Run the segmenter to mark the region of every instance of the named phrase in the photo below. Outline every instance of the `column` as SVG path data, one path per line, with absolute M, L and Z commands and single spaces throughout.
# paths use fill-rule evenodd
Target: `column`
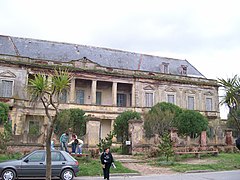
M 112 87 L 112 104 L 113 106 L 117 106 L 117 82 L 113 82 Z
M 99 143 L 100 135 L 99 137 L 100 133 L 100 119 L 95 118 L 91 118 L 91 117 L 87 120 L 86 127 L 86 138 L 84 143 L 88 145 L 88 147 L 97 147 L 95 146 Z
M 71 79 L 70 90 L 70 100 L 69 98 L 70 103 L 75 103 L 75 93 L 76 95 L 75 88 L 75 78 L 73 78 Z
M 97 81 L 96 80 L 92 80 L 91 93 L 91 104 L 95 105 L 96 103 L 96 93 Z
M 133 108 L 134 107 L 136 106 L 135 101 L 135 83 L 133 83 L 132 86 L 132 93 L 131 91 L 132 95 L 132 100 L 131 98 L 132 103 L 131 103 Z

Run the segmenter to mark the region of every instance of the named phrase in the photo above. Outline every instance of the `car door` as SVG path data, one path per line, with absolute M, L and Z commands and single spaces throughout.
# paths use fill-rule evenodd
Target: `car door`
M 18 176 L 23 176 L 36 177 L 45 176 L 46 172 L 45 154 L 45 151 L 38 151 L 34 152 L 22 160 L 21 168 L 18 173 L 20 175 Z
M 67 165 L 67 162 L 65 158 L 62 154 L 61 152 L 57 151 L 53 151 L 51 152 L 52 164 L 52 176 L 60 176 L 60 174 L 62 170 L 63 167 Z

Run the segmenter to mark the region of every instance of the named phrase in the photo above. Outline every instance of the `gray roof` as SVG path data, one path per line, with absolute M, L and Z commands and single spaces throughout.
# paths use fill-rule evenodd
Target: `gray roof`
M 114 68 L 117 68 L 133 70 L 139 70 L 153 72 L 160 72 L 160 65 L 164 62 L 169 64 L 169 70 L 170 74 L 174 74 L 179 75 L 178 68 L 182 65 L 187 66 L 187 72 L 188 76 L 201 77 L 205 78 L 199 71 L 186 60 L 182 60 L 169 58 L 136 53 L 124 51 L 105 48 L 89 46 L 66 43 L 32 39 L 7 36 L 0 35 L 0 54 L 5 55 L 10 55 L 26 57 L 37 59 L 41 59 L 45 60 L 56 61 L 69 62 L 69 61 L 82 59 L 84 57 L 102 66 Z

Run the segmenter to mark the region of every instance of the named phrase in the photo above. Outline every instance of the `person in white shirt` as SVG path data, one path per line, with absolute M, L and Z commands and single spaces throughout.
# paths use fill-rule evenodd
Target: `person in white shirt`
M 75 154 L 75 153 L 78 154 L 82 154 L 82 150 L 83 142 L 82 140 L 77 138 L 77 135 L 73 134 L 72 136 L 72 140 L 67 144 L 72 146 L 72 153 Z

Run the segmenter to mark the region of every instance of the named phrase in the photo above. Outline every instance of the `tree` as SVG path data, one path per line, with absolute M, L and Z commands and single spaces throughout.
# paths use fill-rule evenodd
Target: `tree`
M 30 101 L 34 103 L 38 103 L 41 102 L 44 107 L 46 116 L 48 117 L 47 134 L 45 143 L 46 147 L 46 163 L 47 161 L 46 168 L 46 178 L 47 180 L 51 180 L 51 148 L 50 150 L 52 134 L 53 134 L 54 125 L 56 121 L 57 114 L 59 113 L 59 101 L 62 91 L 67 89 L 69 86 L 70 81 L 70 77 L 67 71 L 58 70 L 60 71 L 55 70 L 53 74 L 50 78 L 43 74 L 36 74 L 33 79 L 29 80 L 28 90 L 30 97 Z M 53 116 L 49 113 L 53 110 L 55 111 L 55 116 Z
M 170 127 L 174 126 L 176 117 L 180 115 L 178 114 L 181 114 L 182 110 L 181 108 L 171 103 L 161 102 L 152 107 L 146 115 L 145 113 L 144 120 L 144 125 L 145 133 L 146 137 L 150 138 L 151 137 L 155 135 L 153 134 L 159 134 L 159 136 L 162 136 L 164 132 L 166 132 L 168 131 Z
M 121 139 L 122 144 L 124 144 L 124 142 L 128 140 L 129 136 L 128 138 L 128 121 L 132 119 L 140 119 L 141 117 L 139 113 L 137 112 L 130 111 L 126 111 L 122 113 L 116 118 L 116 119 L 114 123 L 114 134 L 116 134 L 117 138 Z
M 55 131 L 59 137 L 64 131 L 65 133 L 66 129 L 72 128 L 73 132 L 77 134 L 78 137 L 81 137 L 85 135 L 86 133 L 86 118 L 85 113 L 83 110 L 79 109 L 64 109 L 66 110 L 62 110 L 58 115 L 57 118 Z
M 162 154 L 166 157 L 167 163 L 169 158 L 169 157 L 173 155 L 174 152 L 172 142 L 170 136 L 170 134 L 166 132 L 164 133 L 163 133 L 161 145 L 160 143 L 159 147 L 160 153 Z
M 7 147 L 7 143 L 11 138 L 12 133 L 11 129 L 11 125 L 8 119 L 9 107 L 7 104 L 0 102 L 0 124 L 3 124 L 4 126 L 4 131 L 0 133 L 0 149 L 2 152 L 6 151 Z
M 192 110 L 184 110 L 176 119 L 176 127 L 178 128 L 179 134 L 188 135 L 192 137 L 197 137 L 195 136 L 199 134 L 203 131 L 206 131 L 208 127 L 208 121 L 203 115 L 196 111 Z
M 103 152 L 104 149 L 109 147 L 110 148 L 112 144 L 112 140 L 114 135 L 115 134 L 110 131 L 110 133 L 106 135 L 108 136 L 103 139 L 102 138 L 99 144 L 97 144 L 97 145 L 101 153 L 102 152 Z
M 222 104 L 226 104 L 227 105 L 229 109 L 229 113 L 232 118 L 233 116 L 234 121 L 239 132 L 240 130 L 240 117 L 238 111 L 239 109 L 240 111 L 240 78 L 236 75 L 232 78 L 227 78 L 226 80 L 222 78 L 223 79 L 218 79 L 218 83 L 219 83 L 221 87 L 223 87 L 226 93 L 220 103 Z

